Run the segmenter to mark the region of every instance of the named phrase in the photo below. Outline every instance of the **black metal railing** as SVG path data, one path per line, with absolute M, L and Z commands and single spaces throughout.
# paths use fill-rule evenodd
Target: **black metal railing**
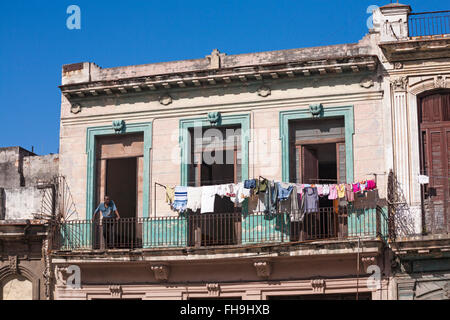
M 434 36 L 450 34 L 450 11 L 439 11 L 435 12 L 429 12 L 410 14 L 408 21 L 409 31 L 409 37 L 413 37 Z
M 175 217 L 109 219 L 95 222 L 90 220 L 65 222 L 55 229 L 53 240 L 53 246 L 57 250 L 128 249 L 145 248 L 182 248 L 191 247 L 240 246 L 269 243 L 314 241 L 340 239 L 348 239 L 358 237 L 369 237 L 376 238 L 385 237 L 388 231 L 387 214 L 380 208 L 358 210 L 347 208 L 320 208 L 317 212 L 303 213 L 257 213 L 249 214 L 235 213 L 197 214 Z

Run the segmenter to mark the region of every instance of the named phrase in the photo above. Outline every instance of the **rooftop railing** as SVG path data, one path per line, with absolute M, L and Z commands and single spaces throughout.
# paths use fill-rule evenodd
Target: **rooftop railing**
M 193 214 L 184 216 L 172 217 L 109 219 L 95 222 L 90 220 L 70 221 L 60 225 L 54 230 L 53 245 L 54 249 L 60 251 L 111 249 L 144 249 L 185 248 L 189 247 L 198 248 L 204 248 L 222 246 L 244 246 L 273 243 L 297 243 L 315 241 L 321 241 L 342 240 L 354 238 L 382 238 L 387 234 L 388 228 L 385 209 L 379 208 L 358 210 L 347 208 L 321 208 L 316 212 L 302 214 L 298 212 L 292 215 L 287 213 L 263 213 L 247 214 L 237 213 Z
M 442 36 L 450 33 L 450 11 L 435 11 L 437 12 L 432 12 L 414 13 L 409 15 L 409 37 L 417 37 L 438 36 Z

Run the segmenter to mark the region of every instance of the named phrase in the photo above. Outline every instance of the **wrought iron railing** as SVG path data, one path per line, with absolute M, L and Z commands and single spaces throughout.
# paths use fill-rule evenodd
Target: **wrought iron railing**
M 130 218 L 115 220 L 89 221 L 70 221 L 60 225 L 55 230 L 53 240 L 53 246 L 55 250 L 72 251 L 70 250 L 158 248 L 212 247 L 223 246 L 242 246 L 269 243 L 278 243 L 332 240 L 342 240 L 354 238 L 386 238 L 388 230 L 388 223 L 386 210 L 379 207 L 373 209 L 329 208 L 321 208 L 316 212 L 307 213 L 295 212 L 295 214 L 281 213 L 268 214 L 264 213 L 247 214 L 237 213 L 203 214 L 194 214 L 176 217 L 138 218 Z
M 408 23 L 409 29 L 409 37 L 413 37 L 434 36 L 450 34 L 450 11 L 439 11 L 435 12 L 429 12 L 410 14 Z

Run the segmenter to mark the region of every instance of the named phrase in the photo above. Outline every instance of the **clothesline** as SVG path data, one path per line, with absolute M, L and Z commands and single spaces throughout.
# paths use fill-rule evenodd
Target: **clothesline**
M 264 178 L 261 182 L 261 175 L 259 179 L 244 180 L 244 182 L 196 187 L 179 186 L 172 188 L 166 188 L 166 202 L 169 203 L 172 209 L 181 213 L 187 210 L 197 212 L 200 208 L 202 213 L 214 212 L 214 205 L 217 196 L 229 198 L 235 207 L 242 206 L 244 200 L 249 199 L 256 202 L 257 211 L 261 211 L 261 205 L 264 211 L 270 213 L 276 213 L 280 208 L 284 206 L 283 212 L 289 212 L 293 221 L 301 221 L 306 213 L 315 212 L 319 209 L 319 197 L 328 196 L 328 200 L 337 200 L 347 202 L 361 201 L 360 196 L 355 197 L 355 194 L 363 192 L 363 197 L 369 197 L 365 191 L 371 191 L 376 189 L 376 182 L 373 180 L 366 180 L 350 184 L 309 184 L 287 183 L 271 181 Z M 371 193 L 371 199 L 375 195 Z M 301 210 L 297 210 L 300 206 Z

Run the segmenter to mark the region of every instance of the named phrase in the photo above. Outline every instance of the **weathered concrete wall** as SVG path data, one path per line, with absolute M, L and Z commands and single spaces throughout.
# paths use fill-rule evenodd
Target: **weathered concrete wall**
M 5 219 L 8 220 L 33 219 L 33 215 L 39 213 L 41 208 L 41 202 L 44 195 L 44 189 L 38 189 L 35 187 L 22 187 L 24 188 L 9 189 L 5 189 Z
M 42 250 L 46 231 L 46 226 L 44 221 L 38 220 L 31 220 L 27 222 L 23 221 L 0 221 L 0 300 L 7 298 L 26 299 L 45 299 L 49 297 L 50 291 L 46 289 L 46 281 L 44 276 L 46 269 L 45 257 Z M 14 296 L 12 296 L 5 289 L 14 289 Z
M 15 188 L 20 187 L 25 185 L 23 174 L 23 168 L 22 164 L 23 160 L 23 157 L 28 156 L 34 155 L 33 153 L 19 147 L 8 147 L 4 148 L 0 148 L 0 187 L 7 188 Z
M 23 174 L 25 181 L 25 185 L 28 186 L 36 185 L 36 184 L 44 182 L 50 182 L 54 177 L 58 175 L 59 167 L 59 154 L 48 154 L 50 155 L 36 156 L 28 156 L 23 158 Z

